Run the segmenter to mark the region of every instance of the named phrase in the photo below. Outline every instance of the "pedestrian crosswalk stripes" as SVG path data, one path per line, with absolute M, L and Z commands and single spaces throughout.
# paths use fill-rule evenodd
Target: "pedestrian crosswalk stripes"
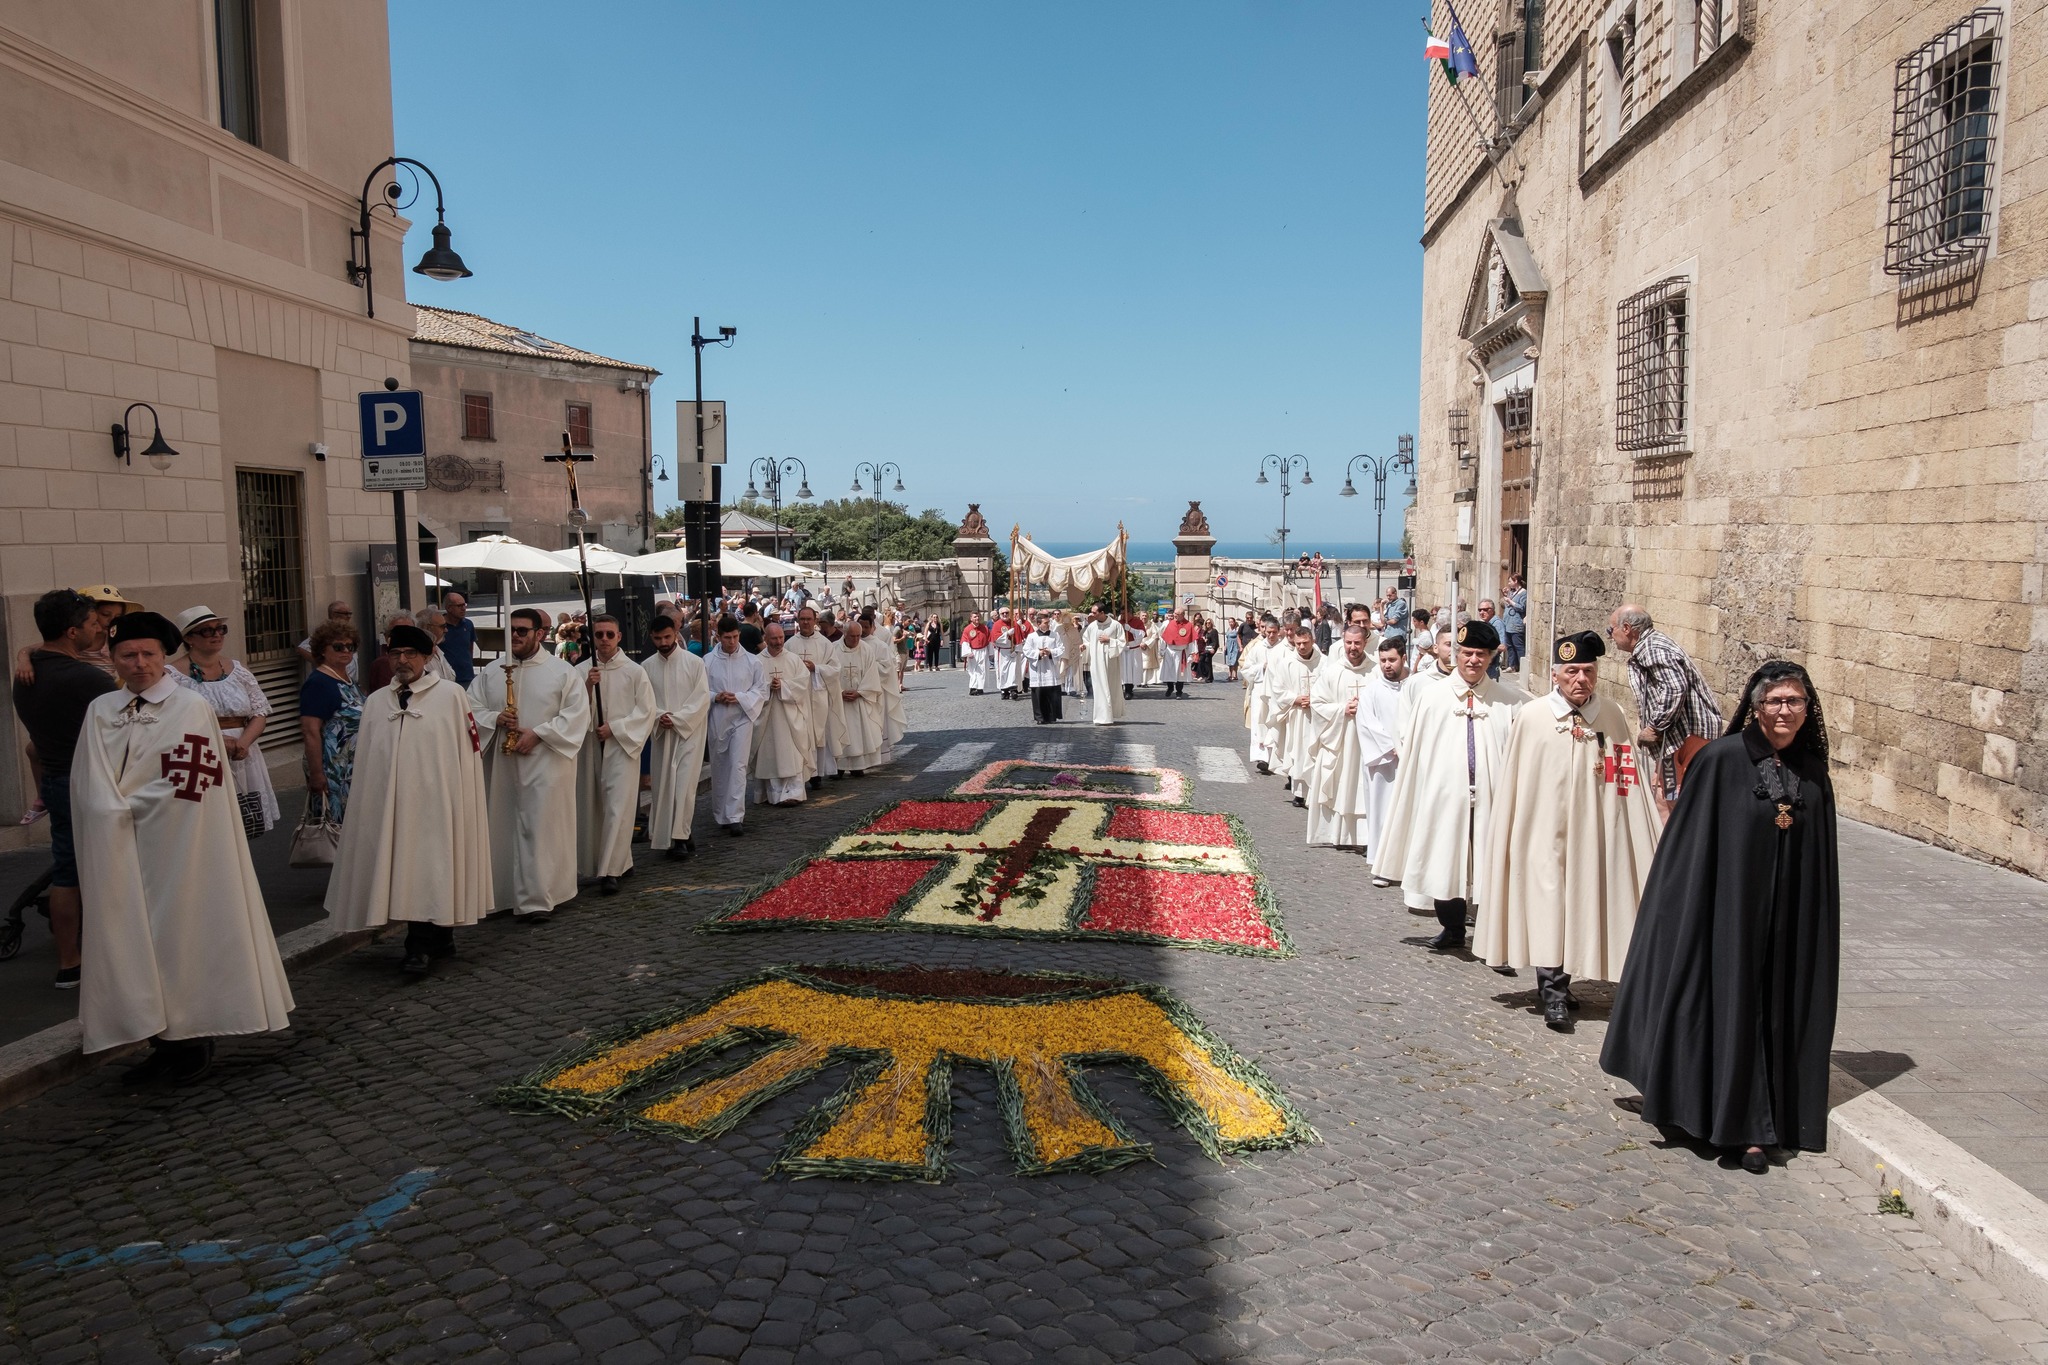
M 952 745 L 939 754 L 937 758 L 926 767 L 927 772 L 970 771 L 980 766 L 993 745 L 988 742 L 960 742 Z
M 1038 742 L 1031 745 L 1027 757 L 1032 763 L 1047 764 L 1059 764 L 1071 761 L 1073 748 L 1073 744 L 1058 742 Z
M 1141 768 L 1152 768 L 1158 766 L 1158 758 L 1155 746 L 1147 744 L 1133 743 L 1122 743 L 1114 746 L 1114 762 L 1119 765 Z
M 1246 783 L 1248 778 L 1244 765 L 1236 750 L 1222 747 L 1196 746 L 1196 775 L 1198 780 L 1223 783 Z

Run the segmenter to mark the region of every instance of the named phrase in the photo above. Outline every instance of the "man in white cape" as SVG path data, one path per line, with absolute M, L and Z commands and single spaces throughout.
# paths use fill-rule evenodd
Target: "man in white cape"
M 820 788 L 823 778 L 837 774 L 833 728 L 839 713 L 828 704 L 832 695 L 839 689 L 839 649 L 818 630 L 818 613 L 806 605 L 797 612 L 797 634 L 786 641 L 785 648 L 803 662 L 814 686 L 809 705 L 811 758 L 808 785 L 813 790 Z
M 154 1050 L 122 1079 L 195 1082 L 210 1069 L 214 1037 L 285 1029 L 294 1005 L 242 827 L 237 794 L 214 709 L 198 691 L 182 687 L 166 670 L 166 658 L 182 644 L 174 625 L 156 612 L 132 612 L 112 622 L 109 650 L 121 688 L 98 696 L 87 708 L 73 762 L 70 793 L 84 916 L 80 1010 L 83 1051 L 89 1054 L 152 1038 Z
M 983 620 L 981 612 L 971 614 L 968 622 L 961 632 L 960 645 L 964 658 L 970 696 L 983 695 L 989 687 L 993 669 L 993 653 L 991 632 Z
M 872 654 L 862 646 L 860 621 L 849 618 L 839 644 L 838 690 L 829 703 L 838 707 L 835 760 L 841 772 L 860 778 L 876 763 L 884 732 L 884 704 L 879 668 Z
M 1397 731 L 1398 701 L 1405 651 L 1371 655 L 1367 627 L 1353 624 L 1344 631 L 1341 657 L 1327 661 L 1317 674 L 1310 701 L 1314 720 L 1314 770 L 1308 795 L 1307 843 L 1369 851 L 1374 832 L 1373 801 L 1390 790 Z M 1390 659 L 1396 671 L 1390 679 L 1383 670 Z M 1373 781 L 1382 764 L 1386 771 L 1384 781 Z
M 1280 649 L 1278 622 L 1269 612 L 1259 618 L 1258 635 L 1240 652 L 1239 677 L 1243 692 L 1242 716 L 1248 732 L 1248 755 L 1256 771 L 1270 775 L 1275 754 L 1274 734 L 1267 716 L 1265 702 L 1265 680 L 1267 668 L 1276 658 Z
M 538 923 L 576 895 L 577 761 L 590 724 L 589 698 L 573 666 L 542 649 L 541 613 L 533 608 L 518 608 L 508 617 L 509 653 L 493 664 L 479 668 L 469 689 L 473 713 L 484 736 L 484 771 L 491 830 L 493 900 L 496 908 L 510 909 L 521 922 Z
M 681 645 L 679 627 L 673 619 L 659 616 L 649 632 L 654 649 L 642 666 L 654 695 L 655 716 L 650 759 L 651 793 L 648 827 L 650 847 L 676 861 L 694 851 L 693 824 L 704 753 L 710 698 L 703 661 Z
M 1312 626 L 1297 622 L 1282 646 L 1269 652 L 1264 663 L 1264 704 L 1274 746 L 1273 768 L 1286 778 L 1293 805 L 1305 808 L 1309 780 L 1314 768 L 1313 746 L 1317 727 L 1311 709 L 1313 681 L 1327 660 L 1316 647 Z
M 767 689 L 763 709 L 754 729 L 751 768 L 754 781 L 753 798 L 757 804 L 792 806 L 804 802 L 816 755 L 812 742 L 812 713 L 819 684 L 803 659 L 786 647 L 782 625 L 771 621 L 764 629 L 764 651 L 756 658 L 763 668 Z
M 1485 676 L 1500 642 L 1491 624 L 1474 620 L 1459 628 L 1456 673 L 1450 678 L 1423 684 L 1401 737 L 1399 771 L 1380 847 L 1374 850 L 1374 875 L 1402 884 L 1404 903 L 1412 910 L 1435 912 L 1442 930 L 1428 945 L 1437 952 L 1456 952 L 1464 948 L 1466 921 L 1487 856 L 1494 798 L 1515 709 L 1529 698 L 1520 689 Z
M 1474 951 L 1495 968 L 1534 967 L 1546 1025 L 1569 1032 L 1572 978 L 1617 981 L 1626 958 L 1639 903 L 1663 824 L 1652 795 L 1656 771 L 1641 772 L 1631 727 L 1620 705 L 1597 693 L 1598 660 L 1606 651 L 1600 634 L 1588 630 L 1555 641 L 1551 694 L 1520 708 L 1512 725 L 1492 808 L 1487 858 L 1481 874 Z
M 623 652 L 621 626 L 616 617 L 600 614 L 589 622 L 594 657 L 575 666 L 579 677 L 592 693 L 591 727 L 582 747 L 578 770 L 578 874 L 581 879 L 595 878 L 603 895 L 617 894 L 619 878 L 633 871 L 632 837 L 638 811 L 641 753 L 654 726 L 657 710 L 653 688 L 643 668 Z
M 1086 655 L 1085 666 L 1092 685 L 1091 722 L 1096 725 L 1111 725 L 1124 718 L 1124 695 L 1121 680 L 1121 665 L 1126 639 L 1125 627 L 1107 614 L 1103 604 L 1097 603 L 1091 608 L 1088 620 L 1081 632 L 1082 647 Z
M 386 642 L 394 681 L 363 700 L 350 795 L 359 800 L 344 823 L 324 903 L 340 932 L 375 929 L 395 921 L 408 925 L 401 969 L 413 977 L 429 974 L 434 961 L 455 955 L 455 928 L 479 923 L 493 908 L 489 814 L 485 800 L 481 735 L 471 715 L 468 695 L 456 684 L 427 671 L 436 644 L 428 631 L 412 625 L 392 629 Z
M 726 615 L 717 622 L 717 645 L 705 658 L 706 682 L 712 696 L 708 729 L 713 821 L 732 838 L 744 835 L 746 769 L 751 754 L 753 730 L 767 701 L 767 675 L 758 657 L 741 650 L 738 620 Z

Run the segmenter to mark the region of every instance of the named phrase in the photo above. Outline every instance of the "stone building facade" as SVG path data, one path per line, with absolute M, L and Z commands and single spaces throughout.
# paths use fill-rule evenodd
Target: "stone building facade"
M 421 526 L 441 545 L 465 542 L 486 534 L 505 534 L 546 550 L 574 545 L 563 465 L 546 463 L 568 432 L 575 453 L 595 458 L 578 466 L 578 496 L 589 514 L 588 537 L 624 554 L 652 550 L 651 386 L 659 371 L 570 346 L 472 313 L 417 305 L 410 354 L 414 386 L 423 392 L 430 486 L 419 496 Z
M 1468 601 L 1497 591 L 1506 570 L 1527 568 L 1533 650 L 1548 630 L 1599 627 L 1618 602 L 1637 600 L 1702 663 L 1729 710 L 1749 671 L 1773 655 L 1804 662 L 1824 695 L 1842 807 L 1862 819 L 2041 874 L 2048 873 L 2048 617 L 2042 611 L 2043 461 L 2048 454 L 2048 151 L 2048 4 L 2033 0 L 1976 6 L 1885 0 L 1476 0 L 1461 11 L 1482 68 L 1466 106 L 1432 69 L 1425 196 L 1420 498 L 1410 517 L 1426 602 L 1440 600 L 1449 566 Z M 1498 169 L 1482 153 L 1473 123 L 1495 133 Z
M 167 615 L 203 601 L 227 617 L 230 652 L 256 670 L 277 708 L 265 744 L 296 744 L 297 644 L 334 596 L 368 604 L 364 573 L 370 545 L 394 540 L 392 496 L 361 491 L 356 393 L 410 377 L 402 223 L 380 212 L 371 225 L 375 317 L 346 271 L 364 178 L 393 151 L 387 18 L 380 0 L 22 0 L 0 12 L 0 467 L 0 614 L 7 651 L 36 640 L 31 604 L 51 587 L 107 583 Z M 0 744 L 0 828 L 10 838 L 29 791 L 19 742 Z M 157 427 L 137 402 L 152 404 L 173 457 L 161 471 L 142 455 Z M 135 429 L 131 463 L 117 460 L 109 428 L 124 421 Z

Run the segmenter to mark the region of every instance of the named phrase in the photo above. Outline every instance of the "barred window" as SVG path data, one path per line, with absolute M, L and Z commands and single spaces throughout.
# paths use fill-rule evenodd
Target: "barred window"
M 494 441 L 493 418 L 493 402 L 491 394 L 465 393 L 462 397 L 463 440 Z
M 1980 258 L 1989 243 L 1993 195 L 1992 170 L 1996 141 L 2001 45 L 2001 10 L 1987 7 L 1975 11 L 1898 63 L 1885 271 L 1897 275 L 1914 275 Z
M 1617 445 L 1624 450 L 1669 453 L 1689 444 L 1689 337 L 1690 333 L 1689 280 L 1681 275 L 1663 279 L 1622 301 L 1618 309 Z
M 1468 462 L 1470 446 L 1470 411 L 1464 407 L 1454 406 L 1448 409 L 1447 435 L 1448 445 L 1457 456 L 1461 464 Z

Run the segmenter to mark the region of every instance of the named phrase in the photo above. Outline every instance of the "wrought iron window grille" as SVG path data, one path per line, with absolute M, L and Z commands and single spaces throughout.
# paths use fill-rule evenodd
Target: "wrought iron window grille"
M 1472 459 L 1470 435 L 1470 415 L 1468 410 L 1462 407 L 1451 407 L 1448 411 L 1448 443 L 1455 454 L 1461 468 L 1470 464 Z
M 1619 449 L 1669 454 L 1684 449 L 1689 442 L 1690 390 L 1690 280 L 1680 275 L 1659 281 L 1621 301 L 1617 311 L 1618 365 L 1616 432 Z
M 1981 259 L 1989 244 L 1995 187 L 1993 183 L 2002 57 L 2002 10 L 1988 6 L 1975 11 L 1897 63 L 1885 271 L 1907 277 Z

